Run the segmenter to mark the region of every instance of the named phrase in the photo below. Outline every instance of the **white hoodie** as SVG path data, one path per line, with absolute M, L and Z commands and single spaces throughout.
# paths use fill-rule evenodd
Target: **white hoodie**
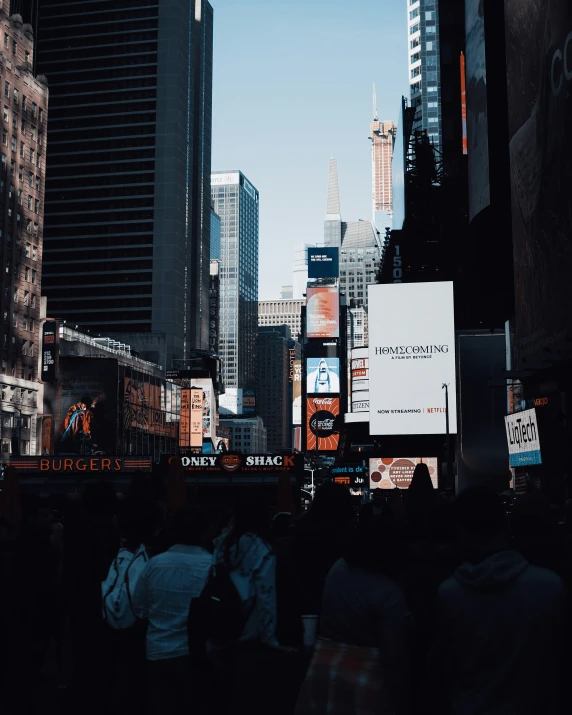
M 450 698 L 452 715 L 524 715 L 546 713 L 556 715 L 559 711 L 558 689 L 561 685 L 560 668 L 563 664 L 559 644 L 564 628 L 565 590 L 561 579 L 553 572 L 532 566 L 517 551 L 505 550 L 494 554 L 478 564 L 465 563 L 456 570 L 455 574 L 441 585 L 439 592 L 440 627 L 436 646 L 431 657 L 432 670 L 440 671 L 444 686 Z

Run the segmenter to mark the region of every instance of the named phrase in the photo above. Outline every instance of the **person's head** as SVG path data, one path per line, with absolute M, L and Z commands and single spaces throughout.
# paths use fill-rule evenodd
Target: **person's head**
M 116 512 L 117 498 L 114 486 L 111 482 L 104 480 L 99 481 L 90 483 L 86 486 L 82 496 L 82 503 L 85 510 L 91 514 L 105 515 L 110 516 Z
M 176 512 L 174 518 L 173 527 L 175 543 L 183 545 L 194 546 L 203 546 L 206 534 L 209 527 L 209 520 L 205 510 L 198 508 L 186 508 Z
M 507 521 L 501 498 L 493 491 L 486 487 L 472 487 L 461 492 L 455 501 L 454 506 L 455 524 L 461 548 L 469 558 L 478 558 L 480 554 L 501 550 L 508 547 Z
M 401 562 L 401 547 L 395 527 L 388 523 L 382 523 L 374 526 L 356 526 L 349 529 L 344 540 L 343 557 L 353 567 L 383 573 L 391 577 L 396 573 Z
M 92 401 L 91 397 L 87 396 L 84 396 L 79 400 L 81 409 L 89 409 L 92 405 Z
M 432 505 L 435 494 L 428 467 L 424 462 L 416 465 L 412 479 L 407 491 L 407 512 L 416 514 L 425 510 Z
M 349 490 L 341 484 L 329 483 L 321 486 L 316 490 L 314 498 L 310 508 L 310 515 L 316 521 L 342 526 L 351 522 L 352 518 L 352 513 L 351 496 Z

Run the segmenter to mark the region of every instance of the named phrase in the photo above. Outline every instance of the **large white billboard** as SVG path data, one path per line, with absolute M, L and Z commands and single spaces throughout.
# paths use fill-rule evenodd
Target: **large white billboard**
M 369 322 L 369 367 L 370 435 L 446 434 L 446 392 L 442 385 L 448 385 L 449 429 L 452 434 L 457 432 L 456 405 L 455 339 L 453 288 L 453 282 L 432 282 L 428 283 L 406 283 L 368 286 Z

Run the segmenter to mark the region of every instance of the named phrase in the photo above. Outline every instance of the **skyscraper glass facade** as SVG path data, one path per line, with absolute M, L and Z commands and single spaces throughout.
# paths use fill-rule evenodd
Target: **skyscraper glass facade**
M 442 146 L 441 117 L 440 47 L 439 32 L 438 0 L 407 0 L 408 10 L 409 74 L 411 106 L 416 108 L 415 122 L 413 126 L 414 130 L 426 130 L 431 142 L 440 150 Z
M 221 220 L 217 213 L 211 208 L 210 231 L 210 260 L 220 260 L 221 256 Z
M 240 171 L 227 172 L 216 172 L 211 175 L 212 206 L 221 219 L 220 315 L 220 354 L 222 358 L 224 382 L 227 387 L 256 388 L 256 346 L 258 330 L 258 251 L 259 229 L 259 193 Z
M 52 316 L 131 343 L 145 358 L 166 366 L 187 356 L 190 349 L 208 349 L 208 302 L 209 296 L 212 37 L 213 10 L 206 0 L 150 0 L 102 2 L 42 0 L 37 17 L 31 13 L 38 26 L 37 71 L 49 77 L 51 112 L 47 141 L 47 176 L 45 206 L 44 290 Z

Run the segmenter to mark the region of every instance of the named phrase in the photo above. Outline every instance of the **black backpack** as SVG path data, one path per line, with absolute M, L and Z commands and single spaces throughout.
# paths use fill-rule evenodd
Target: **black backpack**
M 210 576 L 200 596 L 191 601 L 188 620 L 189 650 L 191 655 L 200 656 L 204 655 L 207 640 L 220 647 L 229 645 L 238 640 L 242 634 L 254 607 L 246 608 L 232 580 L 229 568 L 222 564 L 216 564 L 212 569 Z

